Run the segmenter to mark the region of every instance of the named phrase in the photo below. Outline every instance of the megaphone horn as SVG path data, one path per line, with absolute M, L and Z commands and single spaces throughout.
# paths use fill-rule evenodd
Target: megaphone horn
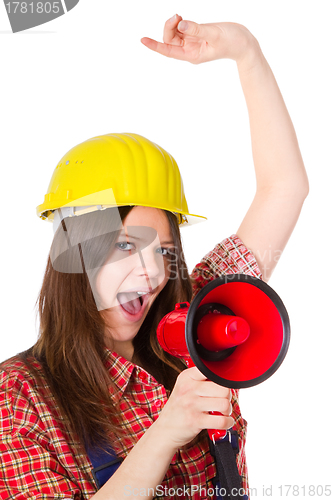
M 279 368 L 288 350 L 290 338 L 290 325 L 287 311 L 281 299 L 273 289 L 260 279 L 248 275 L 234 274 L 220 277 L 210 282 L 200 290 L 191 303 L 176 304 L 175 310 L 164 317 L 159 324 L 157 331 L 158 340 L 163 349 L 175 356 L 184 358 L 189 366 L 195 365 L 207 378 L 223 386 L 236 389 L 254 386 L 266 380 Z

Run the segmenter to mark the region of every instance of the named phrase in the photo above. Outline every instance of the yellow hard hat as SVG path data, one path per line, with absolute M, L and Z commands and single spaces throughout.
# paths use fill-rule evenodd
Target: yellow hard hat
M 54 171 L 43 203 L 37 207 L 37 215 L 44 220 L 53 221 L 55 211 L 60 208 L 75 207 L 70 209 L 70 215 L 78 215 L 96 210 L 114 206 L 138 205 L 168 210 L 178 216 L 179 224 L 189 225 L 207 218 L 206 217 L 190 214 L 188 208 L 184 192 L 183 184 L 177 164 L 173 157 L 158 145 L 139 135 L 135 134 L 124 133 L 122 134 L 108 134 L 94 137 L 72 148 L 60 161 Z

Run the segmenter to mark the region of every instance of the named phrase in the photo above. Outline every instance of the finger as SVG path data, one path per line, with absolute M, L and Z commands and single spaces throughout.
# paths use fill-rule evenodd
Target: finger
M 209 25 L 202 24 L 198 24 L 191 21 L 183 20 L 178 23 L 177 28 L 180 33 L 183 33 L 189 36 L 192 36 L 198 38 L 207 40 L 208 37 L 209 39 L 209 32 L 210 30 Z
M 161 43 L 149 38 L 145 37 L 140 40 L 146 47 L 167 57 L 183 60 L 186 58 L 184 52 L 183 47 L 167 44 Z
M 174 16 L 167 21 L 166 22 L 164 27 L 163 38 L 163 42 L 166 43 L 178 45 L 182 45 L 183 41 L 181 36 L 177 29 L 177 26 L 182 19 L 182 17 L 176 14 Z
M 229 416 L 219 415 L 202 414 L 200 418 L 200 422 L 198 422 L 198 425 L 203 429 L 212 429 L 225 430 L 229 429 L 233 426 L 235 422 L 233 418 Z
M 224 398 L 200 398 L 198 402 L 199 411 L 210 412 L 212 411 L 221 413 L 225 416 L 231 416 L 233 409 L 228 399 Z
M 198 385 L 197 392 L 198 395 L 204 397 L 217 397 L 226 398 L 230 401 L 232 396 L 231 393 L 230 389 L 227 388 L 219 385 L 213 382 L 207 380 L 203 383 L 199 383 Z

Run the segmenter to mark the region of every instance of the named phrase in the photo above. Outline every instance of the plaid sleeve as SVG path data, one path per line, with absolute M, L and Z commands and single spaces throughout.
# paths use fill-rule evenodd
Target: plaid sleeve
M 216 245 L 213 250 L 206 254 L 200 262 L 195 267 L 191 275 L 194 296 L 204 286 L 210 281 L 222 275 L 231 274 L 247 274 L 262 279 L 262 275 L 255 258 L 251 251 L 247 248 L 237 235 L 233 234 Z
M 47 439 L 45 425 L 35 409 L 32 401 L 29 397 L 27 387 L 22 389 L 23 382 L 19 380 L 17 376 L 0 371 L 0 496 L 0 500 L 24 500 L 29 499 L 40 500 L 63 499 L 79 500 L 83 498 L 77 485 L 70 480 L 65 470 L 57 459 L 56 455 Z

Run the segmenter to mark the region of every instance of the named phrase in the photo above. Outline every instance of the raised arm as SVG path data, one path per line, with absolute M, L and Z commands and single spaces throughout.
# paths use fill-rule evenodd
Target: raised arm
M 253 157 L 257 184 L 257 189 L 253 200 L 237 232 L 238 236 L 253 252 L 263 275 L 264 281 L 268 280 L 283 250 L 289 239 L 298 219 L 304 200 L 308 193 L 308 181 L 293 125 L 281 94 L 273 74 L 257 43 L 252 54 L 250 50 L 247 58 L 238 63 L 238 70 L 249 114 Z
M 308 181 L 293 125 L 273 74 L 255 38 L 244 26 L 233 23 L 225 23 L 197 24 L 190 21 L 182 21 L 181 17 L 176 15 L 165 24 L 163 44 L 147 38 L 142 39 L 142 43 L 149 48 L 166 56 L 191 62 L 195 64 L 227 57 L 236 61 L 240 79 L 247 105 L 249 116 L 253 156 L 257 185 L 255 196 L 238 230 L 237 234 L 247 247 L 254 253 L 264 280 L 268 280 L 295 226 L 308 191 Z

